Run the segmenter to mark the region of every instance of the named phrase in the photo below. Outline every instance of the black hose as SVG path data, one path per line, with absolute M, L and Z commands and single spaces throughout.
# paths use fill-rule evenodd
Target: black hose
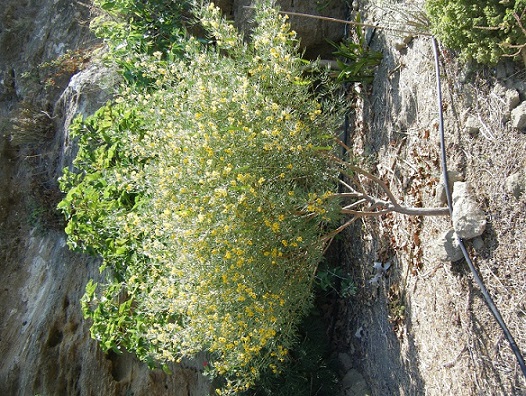
M 481 291 L 485 301 L 502 330 L 514 353 L 525 378 L 526 378 L 526 367 L 523 356 L 501 315 L 498 309 L 495 305 L 469 255 L 462 239 L 455 233 L 457 241 L 461 249 L 465 259 L 473 275 L 473 276 Z M 443 177 L 450 214 L 452 214 L 453 209 L 451 192 L 449 187 L 446 157 L 443 117 L 441 83 L 439 65 L 438 48 L 436 40 L 433 36 L 432 40 L 435 63 L 437 86 L 437 103 L 439 115 L 439 128 L 441 151 L 441 160 Z

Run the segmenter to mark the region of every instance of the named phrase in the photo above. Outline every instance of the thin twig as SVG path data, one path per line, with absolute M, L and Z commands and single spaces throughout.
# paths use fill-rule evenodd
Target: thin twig
M 350 185 L 343 181 L 344 180 L 338 179 L 339 183 L 343 185 L 343 186 L 347 188 L 352 192 L 348 193 L 344 193 L 336 194 L 334 195 L 343 196 L 356 196 L 356 194 L 361 194 L 357 192 L 356 191 L 356 190 L 350 186 Z M 347 194 L 351 194 L 352 195 L 347 195 Z
M 336 143 L 343 147 L 347 152 L 351 152 L 351 148 L 342 141 L 341 139 L 337 138 L 336 139 Z
M 357 220 L 361 217 L 360 216 L 356 216 L 351 219 L 339 227 L 323 237 L 322 240 L 323 242 L 332 241 L 332 239 L 346 228 L 352 224 Z
M 321 20 L 338 23 L 350 25 L 376 29 L 400 33 L 415 35 L 420 35 L 431 36 L 430 33 L 421 32 L 417 32 L 408 30 L 392 28 L 387 27 L 378 25 L 345 20 L 329 17 L 289 11 L 280 11 L 281 14 L 292 16 L 296 16 L 305 18 L 309 18 Z M 252 9 L 256 8 L 253 6 L 244 6 L 244 8 Z
M 358 206 L 367 202 L 367 200 L 366 199 L 362 199 L 357 201 L 352 204 L 346 206 L 341 209 L 345 210 L 349 210 L 353 208 L 354 207 Z

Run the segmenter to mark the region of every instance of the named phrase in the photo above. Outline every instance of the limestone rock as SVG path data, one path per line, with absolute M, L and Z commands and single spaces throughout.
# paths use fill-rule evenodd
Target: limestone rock
M 464 131 L 470 136 L 473 137 L 477 136 L 480 130 L 481 126 L 480 122 L 477 118 L 473 116 L 469 116 L 466 122 L 464 127 Z
M 452 197 L 453 201 L 453 209 L 452 220 L 454 229 L 460 238 L 465 239 L 472 239 L 482 234 L 485 230 L 486 224 L 485 214 L 478 205 L 473 196 L 469 183 L 465 182 L 455 182 L 454 185 Z
M 515 89 L 511 88 L 507 88 L 501 84 L 496 84 L 492 90 L 492 94 L 501 99 L 504 105 L 503 110 L 505 112 L 511 111 L 519 105 L 520 101 L 519 92 Z
M 454 229 L 451 229 L 441 235 L 436 241 L 434 248 L 435 253 L 439 260 L 444 261 L 449 261 L 453 262 L 459 260 L 464 256 L 459 246 L 455 233 Z
M 522 102 L 521 104 L 511 111 L 511 119 L 512 127 L 516 128 L 521 130 L 526 128 L 526 102 Z
M 514 89 L 510 89 L 508 90 L 507 90 L 504 97 L 505 103 L 505 110 L 507 111 L 511 111 L 517 107 L 519 105 L 520 101 L 520 97 L 518 91 Z
M 515 198 L 519 199 L 524 192 L 526 188 L 526 178 L 522 172 L 516 172 L 506 178 L 505 187 L 506 191 L 514 196 Z
M 435 193 L 436 201 L 441 205 L 447 204 L 447 196 L 446 194 L 445 183 L 442 176 L 440 183 L 437 185 Z M 450 191 L 453 191 L 453 187 L 455 182 L 462 181 L 463 177 L 459 171 L 455 170 L 449 170 L 448 173 L 448 184 Z
M 493 88 L 491 93 L 493 98 L 497 98 L 498 102 L 497 102 L 502 111 L 503 115 L 503 121 L 509 121 L 511 117 L 511 111 L 517 107 L 520 102 L 520 98 L 518 90 L 513 88 L 508 88 L 498 82 Z
M 343 371 L 347 372 L 352 369 L 353 366 L 351 358 L 348 353 L 345 353 L 342 352 L 338 353 L 338 360 Z

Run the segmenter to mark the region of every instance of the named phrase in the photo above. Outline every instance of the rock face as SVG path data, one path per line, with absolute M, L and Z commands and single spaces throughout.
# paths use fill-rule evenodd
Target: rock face
M 342 387 L 344 391 L 343 396 L 367 396 L 371 395 L 371 391 L 370 391 L 366 382 L 363 376 L 355 369 L 350 369 L 344 377 L 342 381 Z
M 435 193 L 437 202 L 444 205 L 447 204 L 447 195 L 445 186 L 445 182 L 443 176 L 441 176 L 440 183 L 437 185 Z M 463 180 L 463 176 L 459 171 L 455 170 L 450 170 L 447 174 L 449 191 L 452 192 L 453 190 L 454 183 Z
M 210 393 L 210 384 L 201 372 L 199 362 L 174 367 L 172 376 L 158 370 L 150 370 L 130 354 L 103 353 L 89 334 L 89 323 L 82 318 L 80 303 L 86 282 L 99 276 L 97 259 L 72 253 L 66 245 L 62 221 L 54 210 L 60 197 L 56 181 L 62 168 L 70 163 L 73 149 L 67 135 L 67 127 L 76 114 L 90 114 L 109 98 L 110 73 L 99 65 L 86 66 L 85 49 L 98 44 L 87 29 L 91 1 L 49 0 L 3 0 L 0 12 L 0 260 L 3 281 L 0 293 L 0 395 L 140 395 L 157 395 L 204 396 Z M 67 50 L 72 54 L 60 67 L 45 68 L 44 63 L 64 55 Z M 41 124 L 23 121 L 28 113 Z
M 457 261 L 463 258 L 463 254 L 459 245 L 456 237 L 455 230 L 451 229 L 441 235 L 436 241 L 434 245 L 435 253 L 438 258 L 443 261 L 450 261 L 452 262 Z
M 505 188 L 507 192 L 511 194 L 517 199 L 519 199 L 526 189 L 526 171 L 524 175 L 523 172 L 516 172 L 507 177 L 505 183 Z

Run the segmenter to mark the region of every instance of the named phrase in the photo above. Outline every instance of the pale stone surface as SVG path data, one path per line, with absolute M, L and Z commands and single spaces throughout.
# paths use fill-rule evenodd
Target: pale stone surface
M 469 183 L 465 182 L 455 182 L 454 185 L 452 197 L 453 201 L 453 211 L 452 220 L 454 229 L 458 236 L 463 239 L 472 239 L 482 234 L 485 230 L 486 224 L 485 214 L 474 199 Z
M 343 396 L 367 396 L 371 395 L 371 392 L 364 377 L 361 374 L 361 373 L 354 369 L 350 369 L 346 374 L 342 380 L 341 384 L 343 391 Z
M 507 90 L 504 97 L 506 106 L 505 110 L 510 111 L 511 111 L 519 105 L 520 101 L 520 97 L 518 91 L 514 89 L 511 89 Z
M 525 129 L 526 127 L 526 102 L 522 102 L 518 107 L 514 108 L 511 112 L 511 122 L 513 127 L 519 129 Z
M 434 249 L 437 256 L 441 261 L 449 261 L 453 262 L 459 260 L 464 256 L 459 246 L 455 233 L 454 229 L 451 229 L 441 235 L 436 241 Z
M 441 204 L 447 204 L 447 197 L 446 193 L 445 184 L 443 177 L 441 175 L 441 182 L 437 185 L 435 194 L 437 202 Z M 453 187 L 455 182 L 462 181 L 463 177 L 459 171 L 455 170 L 448 170 L 448 185 L 451 192 L 453 191 Z
M 524 192 L 526 188 L 526 178 L 522 172 L 517 172 L 512 174 L 506 178 L 505 187 L 506 191 L 511 194 L 516 198 L 519 199 Z
M 500 98 L 503 104 L 503 112 L 509 112 L 519 105 L 520 101 L 520 97 L 519 93 L 516 89 L 512 88 L 508 88 L 501 84 L 502 83 L 497 83 L 492 90 L 492 94 Z
M 473 116 L 469 116 L 467 120 L 466 121 L 464 128 L 465 131 L 469 136 L 474 137 L 479 133 L 481 126 L 480 122 L 477 118 Z

